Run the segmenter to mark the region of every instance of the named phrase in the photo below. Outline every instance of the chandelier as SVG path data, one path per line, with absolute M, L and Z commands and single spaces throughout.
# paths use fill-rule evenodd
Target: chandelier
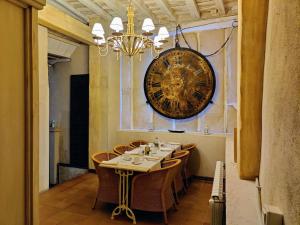
M 162 45 L 167 42 L 169 35 L 168 31 L 166 27 L 160 27 L 158 34 L 152 40 L 153 35 L 152 31 L 156 29 L 151 18 L 144 19 L 142 27 L 143 33 L 141 34 L 136 34 L 134 27 L 134 9 L 132 4 L 130 0 L 127 10 L 127 15 L 128 19 L 127 24 L 127 32 L 122 34 L 123 28 L 123 23 L 121 17 L 114 17 L 109 27 L 113 30 L 112 35 L 105 38 L 105 32 L 101 23 L 95 23 L 92 30 L 92 34 L 95 42 L 99 49 L 99 54 L 102 56 L 106 56 L 108 53 L 108 49 L 110 48 L 117 53 L 117 58 L 119 58 L 120 52 L 130 57 L 136 55 L 142 55 L 146 49 L 151 49 L 151 53 L 156 52 L 154 53 L 159 54 L 162 49 Z

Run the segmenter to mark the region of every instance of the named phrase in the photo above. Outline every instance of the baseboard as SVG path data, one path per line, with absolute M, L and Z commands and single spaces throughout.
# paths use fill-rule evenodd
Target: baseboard
M 213 177 L 199 176 L 193 176 L 193 179 L 195 179 L 199 180 L 213 183 L 214 178 Z
M 96 170 L 94 169 L 88 169 L 88 172 L 91 173 L 96 173 Z

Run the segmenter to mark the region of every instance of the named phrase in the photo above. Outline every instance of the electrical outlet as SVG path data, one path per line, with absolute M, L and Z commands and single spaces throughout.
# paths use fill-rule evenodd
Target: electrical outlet
M 283 215 L 279 208 L 274 206 L 268 205 L 264 205 L 263 207 L 264 225 L 282 225 L 283 223 Z

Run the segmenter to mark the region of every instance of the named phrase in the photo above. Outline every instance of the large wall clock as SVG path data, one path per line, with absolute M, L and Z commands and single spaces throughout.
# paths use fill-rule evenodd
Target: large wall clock
M 152 61 L 147 70 L 144 80 L 144 89 L 147 100 L 154 110 L 166 117 L 176 119 L 182 119 L 191 117 L 196 115 L 206 108 L 211 101 L 214 94 L 216 82 L 214 72 L 211 65 L 205 57 L 197 51 L 187 48 L 176 47 L 168 50 L 160 54 L 160 56 Z

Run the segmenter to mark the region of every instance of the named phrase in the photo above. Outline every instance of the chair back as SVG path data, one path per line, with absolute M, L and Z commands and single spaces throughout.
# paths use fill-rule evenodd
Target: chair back
M 172 159 L 181 159 L 182 163 L 183 166 L 187 166 L 185 165 L 187 164 L 190 153 L 188 150 L 182 150 L 175 152 L 172 157 Z
M 102 202 L 117 203 L 118 203 L 118 192 L 119 176 L 115 173 L 114 169 L 107 168 L 101 167 L 98 165 L 103 161 L 112 159 L 119 156 L 113 153 L 97 153 L 92 156 L 92 159 L 95 167 L 98 178 L 99 183 L 98 190 L 98 197 Z
M 127 151 L 130 151 L 134 149 L 134 148 L 128 145 L 119 145 L 115 146 L 113 150 L 115 154 L 120 155 L 124 154 L 126 150 Z
M 174 159 L 167 160 L 163 162 L 162 163 L 162 168 L 161 170 L 165 169 L 169 171 L 165 186 L 167 187 L 172 185 L 172 183 L 176 175 L 180 170 L 182 164 L 182 160 L 178 158 L 179 159 Z
M 132 191 L 131 202 L 132 208 L 141 210 L 158 212 L 163 210 L 164 207 L 168 209 L 173 205 L 174 201 L 172 193 L 172 182 L 175 176 L 175 172 L 180 164 L 182 160 L 177 159 L 173 160 L 169 160 L 166 165 L 163 162 L 163 168 L 138 175 L 133 178 L 132 183 Z M 165 205 L 162 204 L 161 200 L 161 196 L 165 196 Z
M 181 149 L 185 151 L 189 151 L 191 154 L 195 149 L 196 151 L 196 145 L 194 144 L 185 144 L 187 145 L 182 145 Z
M 189 151 L 185 151 L 181 150 L 182 151 L 178 151 L 173 154 L 172 159 L 180 159 L 182 162 L 179 167 L 179 169 L 176 174 L 175 176 L 174 183 L 175 192 L 177 193 L 181 191 L 182 190 L 186 190 L 185 187 L 185 180 L 187 175 L 188 161 L 190 153 Z
M 199 162 L 199 154 L 197 158 L 197 148 L 195 144 L 187 144 L 182 146 L 182 150 L 185 150 L 190 152 L 190 155 L 187 163 L 186 172 L 186 183 L 187 183 L 189 179 L 191 182 L 191 179 L 195 174 L 197 170 L 198 169 L 194 167 L 195 163 L 198 164 Z
M 95 170 L 97 166 L 103 161 L 112 159 L 118 156 L 114 153 L 104 152 L 100 152 L 102 153 L 96 153 L 92 155 L 92 159 L 95 167 Z
M 148 142 L 143 140 L 136 140 L 132 142 L 129 144 L 130 146 L 136 148 L 140 146 L 140 145 L 144 145 L 148 144 Z

